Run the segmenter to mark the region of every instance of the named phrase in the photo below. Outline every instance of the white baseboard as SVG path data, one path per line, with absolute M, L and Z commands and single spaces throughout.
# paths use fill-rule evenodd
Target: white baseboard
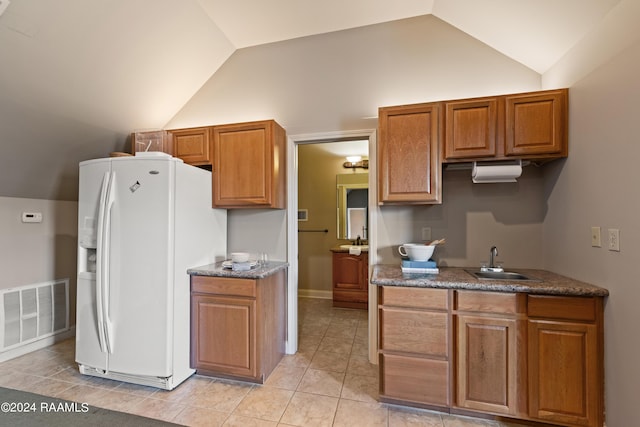
M 331 300 L 333 297 L 332 291 L 315 290 L 309 289 L 298 289 L 298 297 L 308 298 L 327 299 Z
M 66 331 L 50 336 L 38 340 L 0 353 L 0 363 L 29 353 L 38 350 L 48 347 L 58 342 L 75 336 L 75 324 Z

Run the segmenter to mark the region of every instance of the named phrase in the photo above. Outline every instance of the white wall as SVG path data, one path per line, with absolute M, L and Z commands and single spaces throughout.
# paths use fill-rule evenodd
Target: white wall
M 285 127 L 289 135 L 334 131 L 377 128 L 377 107 L 384 106 L 540 89 L 540 75 L 501 54 L 432 15 L 418 17 L 237 50 L 165 127 L 173 128 L 238 122 L 273 118 Z
M 77 236 L 77 202 L 0 197 L 0 289 L 45 282 L 56 279 L 69 278 L 70 284 L 70 306 L 72 310 L 70 317 L 71 323 L 75 324 L 75 307 Z M 22 212 L 40 212 L 44 215 L 42 223 L 21 223 Z
M 239 251 L 254 254 L 266 253 L 269 260 L 285 261 L 287 257 L 286 244 L 286 236 L 287 214 L 286 210 L 264 209 L 243 209 L 235 210 L 228 210 L 227 223 L 228 230 L 227 247 L 229 253 Z
M 638 125 L 640 88 L 640 43 L 637 43 L 571 86 L 570 97 L 570 153 L 565 165 L 554 169 L 550 177 L 556 181 L 554 185 L 548 185 L 549 210 L 544 224 L 545 264 L 547 269 L 607 288 L 610 293 L 605 306 L 605 361 L 606 417 L 608 427 L 640 425 L 640 414 L 637 407 L 638 387 L 640 383 L 640 340 L 635 329 L 640 323 L 638 272 L 638 256 L 640 252 L 640 198 L 638 188 L 640 182 Z M 608 251 L 607 246 L 607 228 L 618 228 L 620 232 L 620 252 Z M 603 248 L 591 248 L 590 226 L 602 226 Z

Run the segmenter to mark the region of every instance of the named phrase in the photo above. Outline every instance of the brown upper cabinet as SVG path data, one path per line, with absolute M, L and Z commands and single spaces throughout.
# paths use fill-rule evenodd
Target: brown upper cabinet
M 440 102 L 379 108 L 378 167 L 379 193 L 378 204 L 432 204 L 441 203 L 441 191 L 439 149 L 439 131 Z
M 159 151 L 164 152 L 181 159 L 186 163 L 198 166 L 210 166 L 211 162 L 210 135 L 212 127 L 199 127 L 197 128 L 135 132 L 131 136 L 132 146 L 132 153 L 148 151 Z
M 213 207 L 228 208 L 273 208 L 284 209 L 286 205 L 286 135 L 284 129 L 273 120 L 214 126 L 212 131 L 213 153 Z
M 497 97 L 445 102 L 445 145 L 444 149 L 446 159 L 463 159 L 481 157 L 492 157 L 496 156 L 497 139 L 498 135 L 498 106 L 499 102 Z
M 493 160 L 517 158 L 541 161 L 567 156 L 568 150 L 568 89 L 555 90 L 450 101 L 445 101 L 443 162 L 459 162 L 479 160 Z
M 505 156 L 530 156 L 567 157 L 568 147 L 567 141 L 568 137 L 567 127 L 568 117 L 568 90 L 549 91 L 517 95 L 510 95 L 505 97 L 506 132 L 505 143 Z
M 170 139 L 170 143 L 173 151 L 173 156 L 180 158 L 186 163 L 197 166 L 212 165 L 211 157 L 210 140 L 211 127 L 196 127 L 198 128 L 178 129 L 167 131 Z

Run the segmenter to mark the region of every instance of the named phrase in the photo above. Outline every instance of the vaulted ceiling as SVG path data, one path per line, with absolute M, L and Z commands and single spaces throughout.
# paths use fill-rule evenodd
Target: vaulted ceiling
M 8 6 L 0 18 L 0 166 L 1 172 L 0 196 L 69 198 L 68 194 L 55 189 L 76 178 L 70 173 L 54 184 L 44 171 L 49 167 L 69 167 L 79 159 L 103 156 L 105 149 L 91 144 L 105 137 L 112 138 L 112 149 L 125 149 L 121 140 L 131 130 L 161 128 L 173 117 L 237 49 L 430 14 L 435 16 L 527 67 L 542 75 L 609 13 L 622 0 L 405 0 L 392 2 L 384 0 L 268 0 L 63 0 L 51 1 L 29 0 L 0 0 L 0 6 Z M 43 192 L 21 189 L 19 182 L 28 174 L 42 174 Z M 64 146 L 49 141 L 60 141 L 72 127 L 75 138 Z M 84 140 L 77 141 L 78 128 L 84 129 Z

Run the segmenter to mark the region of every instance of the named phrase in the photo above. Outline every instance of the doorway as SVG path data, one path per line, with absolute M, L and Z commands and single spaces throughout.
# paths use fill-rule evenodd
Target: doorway
M 288 136 L 288 209 L 289 213 L 287 222 L 288 236 L 288 260 L 289 264 L 288 293 L 288 330 L 287 353 L 292 354 L 297 350 L 298 324 L 298 295 L 322 297 L 324 293 L 309 292 L 307 285 L 300 290 L 300 253 L 299 240 L 300 230 L 308 230 L 301 233 L 318 233 L 322 234 L 331 232 L 332 236 L 326 237 L 337 243 L 338 231 L 337 214 L 331 215 L 333 223 L 324 222 L 319 224 L 312 221 L 313 212 L 300 205 L 298 195 L 300 166 L 298 148 L 305 144 L 342 143 L 348 149 L 349 141 L 363 140 L 367 141 L 370 167 L 368 175 L 369 199 L 367 227 L 367 236 L 370 246 L 375 248 L 376 234 L 376 219 L 377 207 L 375 203 L 377 190 L 375 176 L 375 130 L 362 130 L 356 131 L 296 135 Z M 369 327 L 369 358 L 372 363 L 376 363 L 377 332 L 377 296 L 375 287 L 369 286 L 369 301 L 368 305 Z M 369 251 L 369 266 L 375 265 L 376 260 L 375 251 Z M 303 212 L 301 218 L 306 220 L 299 221 L 296 212 Z M 352 169 L 343 169 L 348 173 Z M 335 184 L 335 174 L 332 182 Z M 331 256 L 327 250 L 327 257 Z M 328 296 L 325 292 L 324 297 Z

